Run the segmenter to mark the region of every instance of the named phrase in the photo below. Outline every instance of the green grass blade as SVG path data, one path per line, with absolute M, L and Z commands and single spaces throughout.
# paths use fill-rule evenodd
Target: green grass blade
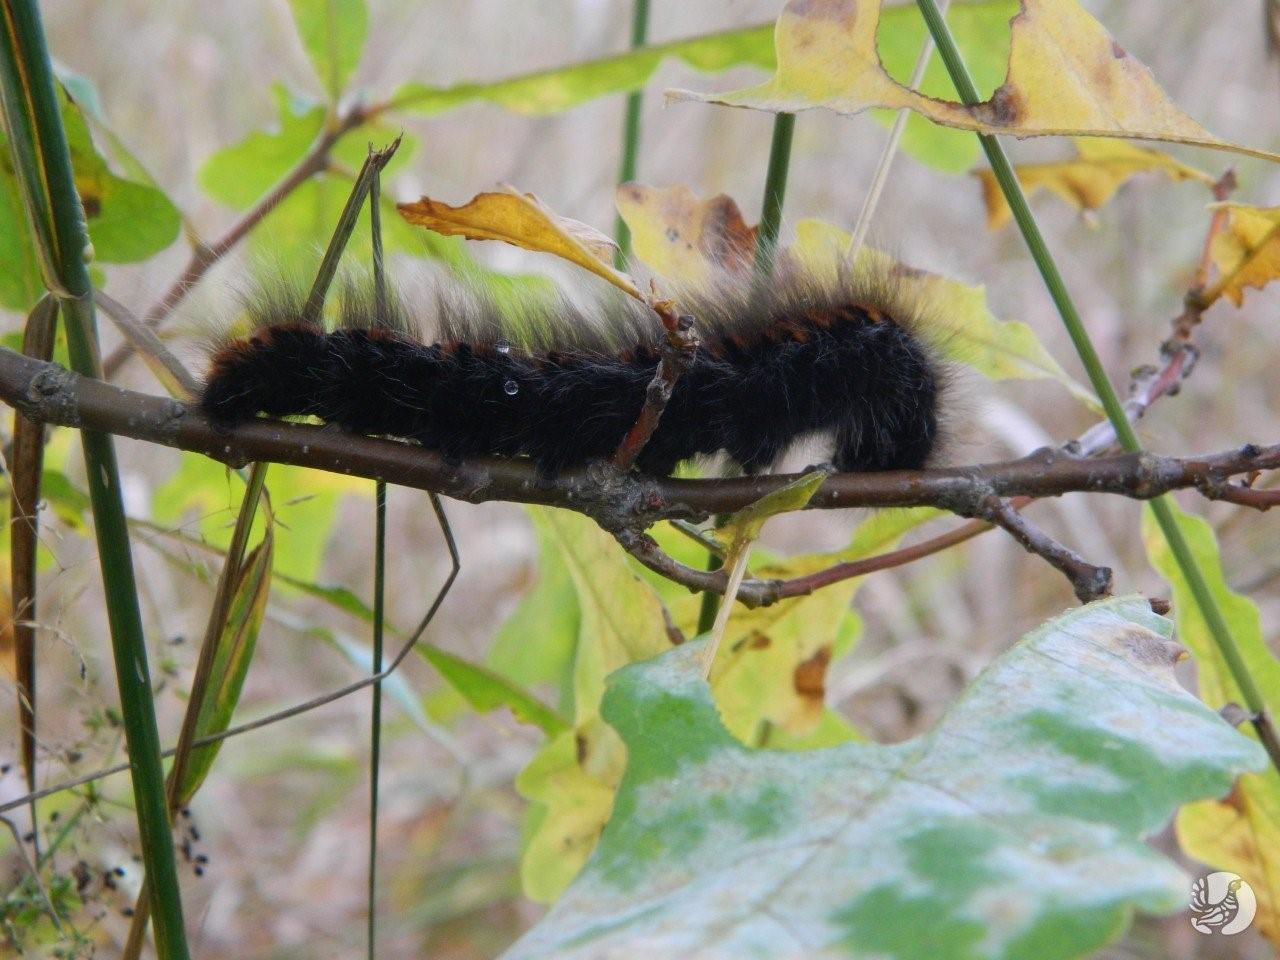
M 91 284 L 85 260 L 90 248 L 84 225 L 84 214 L 76 190 L 47 47 L 36 0 L 6 0 L 0 8 L 0 101 L 14 164 L 47 286 L 62 302 L 72 368 L 84 376 L 96 375 L 97 341 Z M 152 882 L 157 952 L 161 960 L 185 960 L 188 955 L 171 833 L 165 802 L 164 782 L 147 657 L 113 442 L 107 434 L 81 430 L 119 694 L 128 748 L 144 865 Z
M 1141 444 L 1106 373 L 1033 215 L 1009 159 L 996 137 L 980 134 L 979 139 L 996 178 L 1090 380 L 1125 451 L 1140 452 Z M 1229 668 L 1250 712 L 1257 717 L 1265 711 L 1265 701 L 1241 654 L 1230 629 L 1164 497 L 1151 500 L 1151 510 Z M 916 1 L 963 103 L 972 106 L 981 100 L 952 36 L 934 0 Z M 1273 762 L 1280 766 L 1280 756 L 1272 756 Z
M 643 93 L 642 89 L 635 89 L 627 96 L 624 120 L 623 148 L 619 171 L 618 184 L 636 180 Z M 633 51 L 646 46 L 649 16 L 649 0 L 634 0 L 630 46 Z M 620 270 L 625 270 L 631 253 L 631 237 L 629 227 L 619 213 L 615 222 L 615 237 L 619 248 L 615 256 L 615 266 Z

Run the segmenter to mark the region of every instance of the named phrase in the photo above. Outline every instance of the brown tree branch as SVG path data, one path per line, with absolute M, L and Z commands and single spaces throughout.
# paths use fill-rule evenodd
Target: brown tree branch
M 591 516 L 611 531 L 638 530 L 665 518 L 700 519 L 741 508 L 794 479 L 779 475 L 706 480 L 647 477 L 598 464 L 568 472 L 551 480 L 539 480 L 531 463 L 523 459 L 481 458 L 450 464 L 436 452 L 412 444 L 345 433 L 332 428 L 262 419 L 229 430 L 216 426 L 194 407 L 79 376 L 58 366 L 0 348 L 0 399 L 35 421 L 97 430 L 197 452 L 234 467 L 257 461 L 271 461 L 370 478 L 439 493 L 470 502 L 502 500 L 564 507 Z M 1210 499 L 1240 499 L 1238 489 L 1223 486 L 1231 478 L 1280 467 L 1280 444 L 1266 447 L 1249 444 L 1221 453 L 1183 458 L 1141 453 L 1085 459 L 1047 448 L 1020 459 L 997 463 L 926 470 L 833 474 L 814 495 L 807 508 L 936 506 L 966 516 L 977 515 L 987 497 L 1050 497 L 1083 490 L 1146 499 L 1177 489 L 1195 488 Z
M 979 517 L 1004 529 L 1027 550 L 1042 557 L 1059 570 L 1072 582 L 1077 598 L 1086 603 L 1111 594 L 1112 572 L 1108 567 L 1094 567 L 1077 554 L 1053 540 L 1032 524 L 1008 501 L 998 497 L 991 497 L 981 504 L 977 512 Z

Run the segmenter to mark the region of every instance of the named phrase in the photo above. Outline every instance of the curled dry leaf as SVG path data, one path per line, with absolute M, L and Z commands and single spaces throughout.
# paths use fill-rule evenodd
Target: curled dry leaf
M 685 185 L 660 188 L 632 182 L 618 186 L 615 199 L 616 207 L 630 230 L 636 256 L 657 273 L 670 280 L 697 285 L 709 283 L 718 275 L 745 280 L 750 278 L 758 229 L 747 224 L 734 200 L 723 193 L 704 201 Z
M 597 231 L 579 222 L 558 216 L 532 195 L 510 191 L 480 193 L 467 203 L 456 207 L 424 196 L 419 201 L 397 204 L 401 215 L 409 222 L 447 236 L 459 236 L 475 240 L 498 240 L 529 250 L 554 254 L 603 278 L 638 300 L 646 300 L 630 277 L 610 266 L 613 244 Z
M 1014 169 L 1028 196 L 1044 188 L 1080 211 L 1096 210 L 1105 205 L 1127 181 L 1142 173 L 1157 171 L 1176 181 L 1193 179 L 1212 187 L 1214 180 L 1209 174 L 1181 163 L 1162 152 L 1115 139 L 1081 139 L 1074 140 L 1076 157 L 1060 162 L 1019 165 Z M 1008 204 L 989 168 L 975 172 L 981 182 L 989 229 L 997 229 L 1012 219 Z
M 1220 275 L 1216 283 L 1199 298 L 1199 306 L 1205 308 L 1224 296 L 1238 306 L 1242 305 L 1245 289 L 1249 287 L 1261 288 L 1280 277 L 1280 207 L 1262 208 L 1233 203 L 1219 205 L 1229 212 L 1227 227 L 1215 237 L 1210 251 Z
M 1147 68 L 1116 43 L 1099 22 L 1072 0 L 1022 0 L 1021 12 L 1012 19 L 1009 65 L 1005 81 L 988 100 L 973 106 L 924 96 L 894 81 L 882 66 L 875 43 L 881 8 L 878 0 L 790 0 L 774 29 L 778 71 L 764 84 L 724 94 L 670 91 L 668 96 L 777 112 L 795 112 L 820 106 L 849 116 L 871 108 L 910 109 L 936 123 L 977 132 L 1025 137 L 1055 135 L 1116 137 L 1186 143 L 1279 161 L 1280 155 L 1231 143 L 1215 137 L 1179 109 L 1164 93 Z

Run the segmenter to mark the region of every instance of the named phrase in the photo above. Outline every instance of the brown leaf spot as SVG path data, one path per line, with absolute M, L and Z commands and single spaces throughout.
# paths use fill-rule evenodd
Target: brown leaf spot
M 769 636 L 758 631 L 753 631 L 739 640 L 733 645 L 732 649 L 735 653 L 745 650 L 765 650 L 769 648 L 772 642 Z
M 1238 780 L 1232 787 L 1231 791 L 1220 802 L 1225 806 L 1232 808 L 1241 816 L 1246 815 L 1246 809 L 1248 805 L 1246 796 L 1239 788 Z
M 796 666 L 793 677 L 794 689 L 801 698 L 821 702 L 825 695 L 825 677 L 831 658 L 831 650 L 829 646 L 825 646 Z
M 1117 639 L 1117 645 L 1131 656 L 1134 661 L 1140 664 L 1163 665 L 1172 665 L 1186 656 L 1186 651 L 1182 646 L 1172 641 L 1166 640 L 1153 632 L 1136 628 L 1124 631 Z
M 81 198 L 84 211 L 87 218 L 95 218 L 101 213 L 101 203 L 98 196 L 91 194 L 83 194 Z
M 1111 41 L 1111 49 L 1113 57 L 1117 59 L 1124 59 L 1127 55 L 1127 51 L 1118 43 L 1114 40 Z
M 1015 126 L 1019 123 L 1023 109 L 1023 97 L 1017 90 L 1006 83 L 997 89 L 990 100 L 972 107 L 972 112 L 976 119 L 989 125 L 1002 127 Z
M 707 258 L 732 273 L 744 272 L 752 267 L 756 242 L 756 230 L 746 223 L 737 205 L 729 196 L 722 194 L 707 200 L 707 212 L 703 227 L 701 246 Z

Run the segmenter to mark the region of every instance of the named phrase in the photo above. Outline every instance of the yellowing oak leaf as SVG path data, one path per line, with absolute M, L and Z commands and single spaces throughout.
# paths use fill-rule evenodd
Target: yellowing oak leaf
M 447 236 L 460 236 L 475 240 L 498 240 L 529 250 L 554 254 L 603 278 L 639 300 L 645 300 L 631 278 L 610 266 L 613 244 L 603 234 L 577 221 L 557 216 L 534 196 L 509 190 L 505 192 L 487 192 L 479 194 L 466 204 L 456 207 L 424 196 L 419 201 L 398 204 L 398 210 L 407 221 Z
M 661 189 L 638 183 L 625 183 L 617 188 L 615 200 L 617 209 L 630 230 L 635 255 L 658 274 L 670 280 L 697 285 L 709 284 L 718 274 L 746 280 L 750 277 L 756 240 L 756 229 L 746 223 L 735 201 L 723 193 L 704 201 L 683 184 Z
M 1280 161 L 1279 155 L 1230 143 L 1213 136 L 1170 101 L 1147 69 L 1114 41 L 1103 26 L 1073 0 L 1022 0 L 1021 11 L 1011 22 L 1009 66 L 1005 81 L 988 100 L 970 107 L 960 103 L 926 97 L 894 81 L 883 68 L 876 49 L 876 33 L 880 16 L 880 0 L 790 0 L 774 28 L 778 71 L 764 84 L 720 95 L 669 90 L 669 96 L 777 112 L 796 112 L 820 106 L 850 116 L 870 108 L 911 109 L 936 123 L 984 133 L 1026 137 L 1056 135 L 1117 137 L 1187 143 Z
M 1241 204 L 1222 204 L 1229 214 L 1227 228 L 1215 237 L 1210 251 L 1220 275 L 1218 281 L 1199 298 L 1199 305 L 1206 308 L 1222 296 L 1241 306 L 1246 287 L 1262 288 L 1280 276 L 1280 207 L 1262 208 Z
M 973 286 L 899 263 L 882 252 L 864 247 L 859 253 L 855 270 L 866 269 L 891 279 L 920 306 L 922 316 L 935 322 L 922 330 L 949 359 L 967 365 L 989 379 L 1054 379 L 1087 405 L 1097 410 L 1099 403 L 1090 391 L 1067 374 L 1048 352 L 1028 325 L 1019 321 L 1001 321 L 989 310 L 984 286 Z M 787 252 L 789 258 L 817 277 L 830 276 L 845 263 L 851 234 L 823 221 L 803 220 L 796 224 L 797 241 Z
M 1105 205 L 1128 180 L 1142 173 L 1156 171 L 1164 173 L 1172 180 L 1196 180 L 1209 185 L 1215 182 L 1209 174 L 1181 163 L 1164 153 L 1116 139 L 1082 139 L 1075 140 L 1076 158 L 1058 162 L 1020 165 L 1015 168 L 1019 180 L 1028 196 L 1044 188 L 1080 211 L 1095 210 Z M 998 229 L 1012 218 L 1009 206 L 991 171 L 983 168 L 976 174 L 981 181 L 990 229 Z

